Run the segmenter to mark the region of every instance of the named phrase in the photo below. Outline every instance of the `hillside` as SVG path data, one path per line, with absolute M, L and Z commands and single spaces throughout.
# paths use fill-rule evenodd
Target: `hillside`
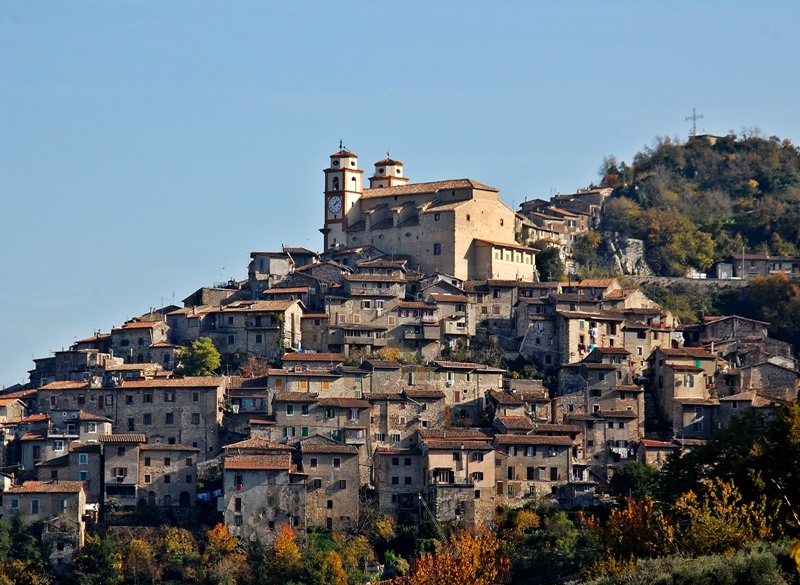
M 632 163 L 619 162 L 612 156 L 605 158 L 600 170 L 602 186 L 615 189 L 604 207 L 603 229 L 644 240 L 647 262 L 656 275 L 678 276 L 693 268 L 704 271 L 744 250 L 779 255 L 796 255 L 800 246 L 800 151 L 789 141 L 776 137 L 764 138 L 756 133 L 720 137 L 697 136 L 684 143 L 671 138 L 658 138 L 653 146 L 635 154 Z

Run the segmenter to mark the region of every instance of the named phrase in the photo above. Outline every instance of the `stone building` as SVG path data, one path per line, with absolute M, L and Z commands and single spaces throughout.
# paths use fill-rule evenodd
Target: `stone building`
M 440 271 L 462 279 L 483 277 L 534 280 L 534 250 L 518 245 L 515 240 L 515 213 L 499 200 L 497 189 L 467 179 L 411 184 L 403 174 L 403 163 L 388 158 L 375 163 L 375 173 L 370 179 L 370 188 L 364 189 L 362 170 L 358 169 L 357 156 L 347 150 L 341 150 L 330 156 L 330 166 L 325 171 L 324 224 L 322 230 L 325 250 L 355 246 L 372 245 L 388 255 L 408 257 L 410 267 L 428 274 Z
M 420 512 L 421 504 L 419 499 L 424 492 L 426 483 L 425 473 L 422 463 L 422 452 L 417 448 L 400 448 L 378 447 L 374 456 L 375 479 L 378 495 L 378 512 L 396 519 L 401 524 L 417 525 L 420 520 Z
M 140 498 L 147 498 L 148 503 L 165 507 L 176 506 L 187 508 L 195 504 L 196 499 L 197 463 L 200 450 L 186 445 L 174 444 L 141 444 L 138 450 L 139 459 L 138 464 L 137 491 Z
M 352 445 L 345 445 L 321 436 L 304 439 L 298 442 L 300 468 L 307 477 L 306 484 L 306 527 L 322 527 L 331 530 L 345 530 L 353 526 L 359 517 L 360 497 L 359 493 L 360 481 L 358 449 Z
M 70 563 L 73 557 L 83 547 L 85 536 L 85 526 L 84 517 L 86 506 L 86 499 L 82 482 L 76 481 L 28 481 L 21 485 L 8 488 L 3 495 L 2 506 L 2 516 L 8 520 L 18 515 L 25 524 L 43 523 L 42 541 L 48 547 L 50 554 L 49 558 L 51 565 L 57 573 L 63 572 Z
M 163 321 L 132 321 L 111 330 L 111 346 L 113 355 L 124 359 L 126 363 L 143 363 L 152 362 L 152 346 L 161 343 L 168 341 L 169 326 Z
M 573 441 L 567 436 L 557 436 L 507 434 L 500 434 L 494 437 L 494 445 L 496 453 L 496 482 L 497 500 L 514 506 L 521 506 L 531 499 L 547 496 L 569 497 L 567 487 L 573 478 L 572 474 L 573 468 L 572 461 Z
M 139 453 L 140 447 L 146 443 L 147 439 L 143 434 L 109 434 L 100 436 L 99 440 L 102 447 L 103 459 L 103 475 L 104 495 L 103 500 L 106 505 L 113 501 L 122 510 L 131 510 L 135 508 L 141 495 L 139 491 L 139 472 L 140 460 Z
M 293 472 L 290 452 L 271 451 L 267 453 L 255 454 L 251 453 L 226 455 L 223 463 L 224 523 L 231 534 L 249 542 L 257 541 L 268 546 L 274 542 L 275 534 L 282 524 L 288 524 L 302 536 L 305 532 L 306 493 L 305 476 Z

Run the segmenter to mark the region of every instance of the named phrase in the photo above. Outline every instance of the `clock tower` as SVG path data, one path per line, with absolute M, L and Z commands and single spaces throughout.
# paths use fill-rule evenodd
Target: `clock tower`
M 358 220 L 358 208 L 354 206 L 363 193 L 363 171 L 358 169 L 356 155 L 341 147 L 340 142 L 340 150 L 330 156 L 330 168 L 324 169 L 325 177 L 324 204 L 324 227 L 320 230 L 324 236 L 324 251 L 336 246 L 347 247 L 347 241 L 346 232 L 348 224 Z

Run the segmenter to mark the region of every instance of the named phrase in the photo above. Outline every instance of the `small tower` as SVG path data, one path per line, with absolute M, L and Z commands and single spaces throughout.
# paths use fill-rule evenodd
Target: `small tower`
M 358 212 L 352 208 L 363 193 L 363 171 L 358 169 L 356 155 L 343 148 L 340 142 L 340 150 L 330 156 L 330 167 L 324 170 L 325 176 L 324 205 L 324 227 L 320 230 L 324 236 L 324 249 L 327 250 L 335 246 L 345 246 L 348 221 L 353 221 L 353 217 Z
M 375 169 L 374 176 L 369 179 L 371 189 L 399 186 L 408 184 L 409 179 L 403 176 L 403 163 L 392 159 L 388 157 L 375 163 Z

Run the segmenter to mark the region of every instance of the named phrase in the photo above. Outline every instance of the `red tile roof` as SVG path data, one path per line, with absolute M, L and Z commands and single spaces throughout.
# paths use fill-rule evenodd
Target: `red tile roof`
M 13 486 L 8 488 L 6 493 L 16 494 L 27 493 L 78 493 L 84 490 L 82 481 L 34 481 L 26 481 L 22 486 Z
M 291 464 L 291 455 L 288 453 L 284 454 L 256 455 L 232 455 L 224 457 L 224 469 L 229 470 L 282 470 L 289 471 Z

